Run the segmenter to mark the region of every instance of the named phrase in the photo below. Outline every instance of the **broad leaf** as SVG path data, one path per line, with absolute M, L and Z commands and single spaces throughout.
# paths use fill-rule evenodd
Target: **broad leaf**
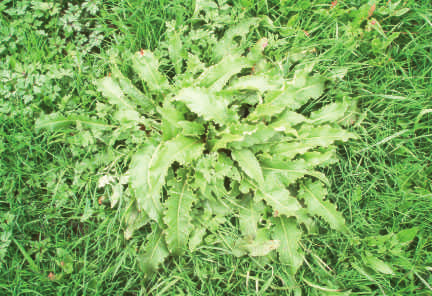
M 121 198 L 123 194 L 123 185 L 119 183 L 116 183 L 112 188 L 113 192 L 112 193 L 109 197 L 111 204 L 111 208 L 114 208 Z
M 247 33 L 249 33 L 251 27 L 256 26 L 259 22 L 259 18 L 249 18 L 239 22 L 239 23 L 233 26 L 226 31 L 222 39 L 217 43 L 216 47 L 213 52 L 214 52 L 214 59 L 217 61 L 223 57 L 235 51 L 239 51 L 234 40 L 235 37 L 240 37 L 243 41 L 245 38 Z
M 245 58 L 238 55 L 227 55 L 217 64 L 206 69 L 197 80 L 197 81 L 201 87 L 206 88 L 212 91 L 220 91 L 225 85 L 232 76 L 241 72 L 242 69 L 247 67 L 250 65 Z
M 284 215 L 288 217 L 292 216 L 296 216 L 297 211 L 301 209 L 301 205 L 300 204 L 281 183 L 277 174 L 268 173 L 264 175 L 264 186 L 261 188 L 256 188 L 255 201 L 264 200 L 267 204 L 271 206 L 274 213 L 278 215 Z
M 175 161 L 182 163 L 188 162 L 199 157 L 202 152 L 203 145 L 198 143 L 193 139 L 180 136 L 172 140 L 166 142 L 162 142 L 157 148 L 153 145 L 148 145 L 141 151 L 136 154 L 132 160 L 129 173 L 130 175 L 132 188 L 134 189 L 139 209 L 144 211 L 149 215 L 151 219 L 159 220 L 162 209 L 160 198 L 161 190 L 165 182 L 165 177 L 171 164 Z
M 117 106 L 122 109 L 128 109 L 135 110 L 135 106 L 127 99 L 119 85 L 117 81 L 114 80 L 114 78 L 108 76 L 103 78 L 96 81 L 95 84 L 100 92 L 102 92 L 103 96 L 109 99 L 110 103 Z
M 231 134 L 230 132 L 226 132 L 221 134 L 221 138 L 217 139 L 214 139 L 212 145 L 213 143 L 212 151 L 216 151 L 227 147 L 229 143 L 238 142 L 240 142 L 244 140 L 244 135 L 240 134 Z
M 165 177 L 171 164 L 176 161 L 181 164 L 188 163 L 198 158 L 202 153 L 204 146 L 193 139 L 181 136 L 179 136 L 167 142 L 161 142 L 153 154 L 148 168 L 147 181 L 149 188 L 149 193 L 152 199 L 156 199 L 160 200 L 160 195 L 162 187 L 165 183 Z M 154 219 L 159 217 L 160 212 L 158 207 L 158 210 L 154 209 L 151 213 L 156 212 L 156 216 L 148 214 Z
M 309 181 L 302 185 L 298 196 L 305 201 L 308 210 L 311 214 L 316 215 L 321 217 L 329 224 L 331 228 L 343 232 L 347 232 L 348 230 L 345 224 L 345 221 L 341 213 L 337 211 L 335 205 L 330 202 L 324 200 L 326 195 L 327 195 L 327 191 L 322 184 L 318 181 L 314 182 Z
M 186 88 L 181 90 L 174 100 L 182 102 L 186 104 L 191 111 L 201 116 L 206 120 L 213 120 L 221 124 L 226 124 L 230 119 L 230 113 L 228 109 L 228 101 L 224 98 L 216 95 L 204 89 L 200 88 Z
M 289 186 L 297 180 L 307 175 L 316 177 L 326 184 L 329 183 L 326 177 L 321 173 L 313 170 L 314 167 L 335 162 L 335 151 L 333 149 L 322 152 L 309 152 L 304 154 L 301 158 L 291 161 L 275 157 L 271 159 L 263 159 L 261 163 L 262 169 L 266 172 L 271 172 L 278 175 L 280 180 L 284 183 L 285 186 Z
M 320 109 L 316 111 L 311 113 L 310 118 L 311 121 L 315 124 L 320 124 L 328 122 L 337 122 L 342 119 L 343 119 L 347 110 L 349 105 L 344 101 L 345 102 L 337 102 L 326 105 Z
M 401 244 L 407 244 L 411 242 L 416 236 L 418 231 L 419 231 L 419 227 L 418 226 L 414 226 L 416 227 L 409 228 L 399 231 L 396 235 L 396 236 L 398 240 Z
M 154 225 L 152 233 L 149 236 L 145 244 L 141 248 L 140 253 L 137 258 L 138 260 L 139 266 L 142 271 L 147 274 L 153 273 L 165 259 L 169 254 L 168 250 L 166 246 L 162 229 L 155 225 Z
M 264 210 L 265 208 L 264 204 L 260 201 L 261 202 L 255 202 L 252 198 L 247 198 L 243 203 L 242 201 L 241 206 L 239 209 L 239 218 L 240 228 L 242 235 L 246 237 L 255 238 L 257 234 L 258 228 L 258 224 L 263 215 Z
M 207 229 L 200 224 L 197 225 L 192 228 L 194 228 L 191 234 L 190 235 L 188 246 L 190 251 L 194 252 L 197 248 L 202 242 L 205 235 L 207 231 Z
M 154 192 L 150 189 L 154 188 L 149 183 L 150 172 L 149 172 L 152 159 L 156 150 L 156 145 L 148 144 L 133 156 L 130 166 L 129 172 L 131 187 L 133 188 L 135 197 L 137 201 L 138 209 L 143 210 L 153 219 L 158 219 L 162 210 L 162 206 L 160 200 L 159 192 Z
M 135 127 L 138 125 L 136 124 L 140 122 L 140 115 L 137 111 L 130 109 L 120 109 L 115 112 L 113 117 L 118 121 L 121 123 L 125 124 L 125 126 L 129 124 L 133 127 Z
M 249 243 L 242 245 L 242 248 L 246 249 L 248 254 L 253 257 L 260 256 L 265 256 L 269 254 L 271 252 L 279 248 L 280 246 L 280 241 L 278 240 L 274 240 L 256 241 L 256 240 Z
M 315 75 L 314 77 L 308 77 L 303 87 L 297 87 L 292 84 L 287 84 L 284 90 L 280 91 L 278 95 L 274 94 L 274 99 L 266 104 L 276 107 L 287 108 L 293 110 L 298 109 L 305 104 L 312 98 L 316 98 L 322 95 L 324 91 L 324 79 Z
M 262 75 L 257 75 L 243 76 L 235 81 L 229 86 L 228 90 L 255 90 L 263 93 L 267 91 L 273 91 L 281 89 L 283 85 L 283 80 L 272 76 L 261 74 Z
M 364 262 L 367 266 L 380 273 L 394 275 L 395 273 L 391 266 L 387 263 L 381 260 L 369 253 L 368 252 L 364 258 L 363 257 Z
M 278 160 L 270 161 L 272 160 L 267 160 L 263 162 L 263 169 L 267 174 L 267 171 L 278 176 L 279 180 L 286 186 L 293 184 L 297 180 L 307 175 L 316 177 L 320 179 L 324 179 L 326 181 L 323 183 L 328 183 L 328 180 L 320 175 L 320 173 L 311 169 L 312 166 L 303 159 L 298 160 L 289 162 Z
M 162 119 L 162 132 L 163 140 L 169 140 L 176 137 L 181 132 L 181 127 L 178 123 L 185 120 L 183 112 L 174 107 L 172 103 L 166 102 L 162 108 L 158 108 L 158 111 Z
M 273 238 L 280 241 L 280 246 L 277 250 L 279 257 L 281 263 L 288 264 L 290 270 L 292 274 L 295 274 L 298 269 L 302 264 L 304 260 L 304 256 L 300 250 L 299 244 L 302 234 L 301 230 L 297 227 L 297 223 L 292 219 L 285 217 L 274 218 Z
M 143 107 L 145 111 L 149 111 L 154 109 L 155 105 L 149 97 L 145 95 L 126 77 L 119 71 L 117 67 L 112 68 L 112 76 L 117 80 L 120 87 L 122 91 L 132 99 L 134 103 Z
M 133 55 L 132 60 L 133 68 L 142 80 L 146 82 L 149 89 L 153 91 L 157 91 L 160 92 L 169 88 L 169 83 L 167 79 L 164 75 L 159 72 L 159 63 L 157 59 L 153 54 L 153 53 L 147 50 L 142 50 Z
M 303 123 L 308 123 L 310 120 L 304 116 L 300 114 L 293 111 L 286 110 L 285 112 L 284 112 L 273 121 L 273 122 L 269 125 L 275 129 L 284 130 L 288 130 L 295 126 L 300 124 Z M 298 137 L 298 134 L 296 130 L 296 134 Z
M 251 151 L 247 149 L 242 149 L 244 150 L 238 150 L 232 151 L 232 156 L 234 160 L 238 163 L 240 167 L 245 173 L 259 184 L 262 184 L 264 181 L 262 171 L 259 163 L 255 156 Z
M 185 136 L 192 137 L 198 137 L 204 134 L 205 132 L 205 128 L 203 124 L 203 123 L 187 121 L 183 121 L 178 121 L 177 124 L 181 129 L 181 134 Z
M 137 206 L 135 202 L 133 202 L 129 207 L 126 212 L 125 215 L 125 220 L 126 228 L 124 232 L 125 239 L 128 240 L 133 236 L 134 231 L 142 227 L 147 224 L 150 220 L 148 216 L 145 214 L 141 212 L 139 212 Z
M 51 114 L 42 116 L 37 119 L 35 123 L 35 127 L 36 131 L 38 131 L 42 129 L 53 130 L 54 130 L 76 124 L 76 121 L 74 117 L 66 117 L 57 113 L 53 113 Z
M 321 126 L 315 127 L 311 125 L 305 125 L 300 128 L 298 135 L 298 140 L 289 142 L 276 144 L 272 150 L 273 153 L 283 155 L 288 158 L 292 158 L 298 154 L 303 154 L 308 151 L 318 146 L 323 147 L 327 147 L 336 141 L 346 141 L 351 138 L 355 138 L 355 135 L 341 128 L 332 127 L 328 125 Z
M 234 124 L 230 125 L 227 129 L 217 134 L 221 138 L 217 138 L 211 141 L 213 151 L 223 148 L 231 148 L 239 150 L 243 148 L 247 148 L 251 147 L 255 145 L 263 144 L 267 144 L 268 142 L 272 142 L 271 139 L 281 133 L 272 128 L 261 123 L 253 125 L 251 124 L 242 123 L 236 125 Z
M 178 29 L 175 28 L 175 24 L 171 23 L 167 23 L 167 39 L 168 51 L 171 61 L 173 62 L 176 73 L 179 74 L 182 72 L 183 56 L 183 46 L 181 38 L 181 36 Z
M 290 194 L 288 190 L 284 189 L 275 189 L 270 191 L 257 190 L 256 195 L 257 200 L 263 200 L 272 207 L 274 211 L 276 211 L 280 214 L 290 217 L 291 216 L 296 216 L 297 211 L 302 207 L 297 200 L 292 196 Z
M 197 197 L 190 189 L 186 179 L 181 182 L 174 181 L 170 184 L 172 185 L 168 190 L 168 198 L 165 204 L 166 210 L 164 218 L 164 221 L 167 226 L 166 235 L 166 241 L 170 252 L 176 255 L 180 255 L 186 250 L 189 237 L 190 234 L 193 229 L 191 214 L 192 206 Z
M 256 237 L 247 237 L 236 241 L 233 250 L 232 250 L 234 255 L 239 256 L 246 254 L 253 257 L 260 256 L 267 256 L 273 251 L 280 247 L 280 241 L 275 239 L 269 239 L 269 232 L 265 228 L 261 228 L 257 230 Z

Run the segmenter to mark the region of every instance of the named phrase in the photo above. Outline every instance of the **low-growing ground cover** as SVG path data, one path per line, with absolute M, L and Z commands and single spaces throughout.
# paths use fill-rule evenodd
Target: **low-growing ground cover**
M 211 0 L 186 3 L 178 1 L 125 2 L 93 1 L 54 4 L 32 1 L 4 1 L 0 4 L 1 106 L 0 124 L 2 132 L 0 184 L 1 204 L 0 288 L 4 294 L 129 295 L 201 294 L 220 295 L 281 295 L 301 292 L 306 295 L 429 295 L 431 291 L 431 172 L 431 63 L 432 7 L 428 1 L 389 2 L 341 1 L 248 1 L 218 2 L 217 9 Z M 140 247 L 149 229 L 143 228 L 129 240 L 124 239 L 124 212 L 118 207 L 110 208 L 110 191 L 98 188 L 102 164 L 112 164 L 111 171 L 124 172 L 128 162 L 118 162 L 133 156 L 118 152 L 126 142 L 119 141 L 107 159 L 95 159 L 104 138 L 96 129 L 89 129 L 80 121 L 57 128 L 35 128 L 35 122 L 48 114 L 77 115 L 94 120 L 111 110 L 100 103 L 108 103 L 92 83 L 112 72 L 112 58 L 131 56 L 142 48 L 154 51 L 168 38 L 166 22 L 178 29 L 189 25 L 201 15 L 210 19 L 223 8 L 229 11 L 219 22 L 220 34 L 245 18 L 258 17 L 264 21 L 244 39 L 250 46 L 263 37 L 268 39 L 265 55 L 275 63 L 289 52 L 304 54 L 315 62 L 314 71 L 336 80 L 325 92 L 301 110 L 305 114 L 345 97 L 357 104 L 355 114 L 347 128 L 358 135 L 357 139 L 338 146 L 337 163 L 320 170 L 329 179 L 328 197 L 343 215 L 350 234 L 332 231 L 325 220 L 317 219 L 318 231 L 302 237 L 301 246 L 306 261 L 293 277 L 289 265 L 277 261 L 266 262 L 256 257 L 234 257 L 220 245 L 206 244 L 179 257 L 171 257 L 161 265 L 158 272 L 149 275 L 140 268 Z M 238 231 L 234 222 L 220 226 L 221 237 L 229 237 Z M 133 78 L 127 64 L 120 63 L 120 71 Z M 138 139 L 126 139 L 133 143 L 140 143 Z

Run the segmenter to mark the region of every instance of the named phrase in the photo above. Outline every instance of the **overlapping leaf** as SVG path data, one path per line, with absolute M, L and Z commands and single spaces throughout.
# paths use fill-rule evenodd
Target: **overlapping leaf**
M 261 188 L 257 188 L 255 194 L 256 201 L 263 200 L 272 208 L 273 212 L 275 212 L 279 215 L 284 215 L 288 217 L 296 216 L 297 211 L 301 209 L 301 206 L 297 199 L 293 196 L 291 194 L 280 181 L 278 174 L 270 172 L 264 174 L 264 184 Z
M 267 256 L 269 260 L 278 254 L 280 262 L 287 264 L 291 274 L 295 274 L 304 261 L 300 241 L 305 229 L 313 231 L 318 216 L 336 230 L 346 232 L 347 228 L 343 217 L 325 197 L 329 181 L 319 169 L 337 161 L 334 144 L 356 138 L 354 134 L 342 128 L 341 124 L 346 118 L 352 105 L 345 100 L 328 104 L 302 113 L 303 108 L 310 100 L 321 97 L 325 92 L 326 79 L 318 74 L 313 74 L 313 63 L 297 61 L 293 73 L 267 60 L 263 53 L 270 41 L 263 38 L 254 45 L 246 44 L 245 37 L 261 20 L 253 18 L 241 21 L 226 31 L 224 36 L 216 42 L 215 31 L 207 28 L 197 31 L 188 27 L 177 28 L 170 22 L 166 41 L 158 52 L 164 67 L 159 67 L 159 61 L 153 53 L 147 50 L 141 50 L 132 56 L 132 68 L 142 81 L 142 85 L 137 86 L 114 65 L 112 75 L 97 81 L 97 87 L 115 108 L 114 117 L 121 126 L 115 133 L 120 134 L 125 130 L 131 134 L 121 135 L 130 143 L 139 143 L 132 154 L 128 173 L 130 187 L 115 196 L 115 203 L 128 205 L 125 210 L 126 238 L 130 238 L 137 229 L 153 220 L 152 232 L 142 247 L 139 256 L 139 265 L 146 274 L 155 270 L 169 254 L 182 255 L 187 249 L 194 251 L 203 243 L 225 245 L 234 255 Z M 70 125 L 74 120 L 58 116 L 52 122 L 40 120 L 39 127 Z M 241 235 L 222 234 L 221 225 L 237 224 Z M 209 59 L 200 60 L 203 56 L 200 52 L 207 45 L 207 51 L 213 54 Z M 209 33 L 208 43 L 199 39 Z M 183 32 L 191 32 L 194 36 L 188 36 Z M 231 224 L 233 217 L 239 220 Z M 197 3 L 198 11 L 202 5 Z
M 222 38 L 217 44 L 213 52 L 214 56 L 214 60 L 218 61 L 220 59 L 228 54 L 232 53 L 233 51 L 237 51 L 239 50 L 234 39 L 235 37 L 239 37 L 244 40 L 246 35 L 249 33 L 251 27 L 257 25 L 260 19 L 256 18 L 249 18 L 241 21 L 237 24 L 228 29 Z
M 298 154 L 303 154 L 308 151 L 319 146 L 322 147 L 327 147 L 336 141 L 346 141 L 351 138 L 357 137 L 352 133 L 345 130 L 339 127 L 333 127 L 329 125 L 319 126 L 307 125 L 303 125 L 298 131 L 298 138 L 292 141 L 276 144 L 272 149 L 272 153 L 283 155 L 288 158 L 292 158 Z
M 145 211 L 151 219 L 159 220 L 162 209 L 160 197 L 162 187 L 165 183 L 165 177 L 171 164 L 175 161 L 182 163 L 189 162 L 199 157 L 202 152 L 203 145 L 190 138 L 180 136 L 166 142 L 162 142 L 157 148 L 153 145 L 148 145 L 141 151 L 136 153 L 131 163 L 131 168 L 129 172 L 131 176 L 131 185 L 134 190 L 139 209 Z

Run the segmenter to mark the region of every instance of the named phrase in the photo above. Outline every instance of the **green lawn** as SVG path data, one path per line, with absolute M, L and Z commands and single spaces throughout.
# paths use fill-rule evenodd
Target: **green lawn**
M 335 69 L 346 69 L 348 74 L 302 110 L 306 113 L 318 106 L 345 97 L 356 104 L 355 119 L 349 130 L 358 134 L 358 138 L 338 145 L 338 163 L 321 170 L 330 179 L 329 198 L 343 215 L 350 231 L 348 235 L 330 230 L 324 221 L 318 220 L 319 231 L 302 237 L 301 245 L 305 253 L 305 263 L 293 277 L 285 264 L 248 256 L 236 257 L 219 245 L 208 244 L 178 257 L 173 256 L 163 263 L 156 274 L 144 274 L 139 267 L 137 251 L 150 229 L 144 228 L 125 241 L 122 212 L 105 201 L 106 193 L 97 188 L 100 164 L 112 164 L 112 171 L 123 172 L 128 155 L 116 150 L 105 159 L 93 159 L 102 145 L 89 132 L 74 126 L 51 130 L 35 128 L 35 121 L 46 113 L 77 114 L 93 118 L 100 112 L 102 97 L 92 82 L 108 74 L 112 55 L 126 56 L 142 49 L 156 50 L 166 35 L 166 21 L 172 21 L 179 27 L 190 24 L 196 17 L 195 6 L 209 1 L 156 0 L 152 1 L 62 1 L 58 3 L 5 0 L 0 5 L 0 295 L 385 295 L 432 295 L 432 286 L 432 5 L 430 1 L 327 1 L 219 0 L 219 6 L 232 5 L 225 24 L 232 25 L 244 17 L 267 16 L 273 25 L 263 26 L 247 36 L 252 43 L 262 36 L 269 39 L 268 57 L 276 60 L 293 50 L 309 52 L 316 59 L 315 71 L 328 74 Z M 235 226 L 223 224 L 220 232 L 230 234 Z

